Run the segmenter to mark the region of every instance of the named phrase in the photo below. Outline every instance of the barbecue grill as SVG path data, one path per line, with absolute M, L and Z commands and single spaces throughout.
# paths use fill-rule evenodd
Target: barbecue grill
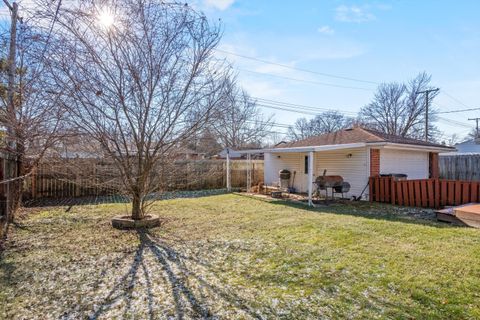
M 340 193 L 342 194 L 342 198 L 344 197 L 344 193 L 348 193 L 350 189 L 350 183 L 344 181 L 341 185 L 336 185 L 338 186 L 333 187 L 333 192 L 336 193 Z
M 279 171 L 280 183 L 280 187 L 282 190 L 286 190 L 289 188 L 289 184 L 291 175 L 291 173 L 289 170 L 285 169 Z
M 343 177 L 339 175 L 326 175 L 327 170 L 324 170 L 323 175 L 319 176 L 315 179 L 315 183 L 317 187 L 317 191 L 316 193 L 319 198 L 320 194 L 320 190 L 325 190 L 326 198 L 328 198 L 328 188 L 332 188 L 332 198 L 334 197 L 334 193 L 341 193 L 343 199 L 343 194 L 349 192 L 350 188 L 350 183 L 344 181 Z

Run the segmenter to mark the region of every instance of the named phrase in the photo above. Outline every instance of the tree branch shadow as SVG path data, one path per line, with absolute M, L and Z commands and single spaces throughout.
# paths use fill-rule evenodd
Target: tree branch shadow
M 211 309 L 211 305 L 220 303 L 243 313 L 252 318 L 259 319 L 264 318 L 253 309 L 250 305 L 234 292 L 223 287 L 208 282 L 203 275 L 197 273 L 187 266 L 187 261 L 208 270 L 209 275 L 219 279 L 206 263 L 201 263 L 194 257 L 187 257 L 176 250 L 166 243 L 157 239 L 147 230 L 138 230 L 139 245 L 136 249 L 129 269 L 113 286 L 109 292 L 89 315 L 88 319 L 97 319 L 105 315 L 110 309 L 118 307 L 117 303 L 123 300 L 125 302 L 124 313 L 125 318 L 131 316 L 134 297 L 133 293 L 140 279 L 144 282 L 146 299 L 145 306 L 149 319 L 156 319 L 159 315 L 155 313 L 154 305 L 165 303 L 165 301 L 156 301 L 154 289 L 154 279 L 153 275 L 160 276 L 168 286 L 168 290 L 170 297 L 173 301 L 176 319 L 195 318 L 203 319 L 216 318 L 214 313 Z M 145 260 L 145 253 L 152 253 L 151 259 Z M 99 276 L 106 275 L 103 270 Z M 140 269 L 144 275 L 138 274 Z M 198 283 L 197 288 L 192 283 Z M 63 316 L 68 318 L 67 313 Z

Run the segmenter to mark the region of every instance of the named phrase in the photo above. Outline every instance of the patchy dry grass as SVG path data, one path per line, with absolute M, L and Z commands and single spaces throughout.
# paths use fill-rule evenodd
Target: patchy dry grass
M 334 206 L 312 210 L 282 203 L 270 203 L 235 195 L 223 195 L 195 199 L 181 199 L 158 202 L 152 209 L 166 219 L 163 227 L 148 231 L 119 231 L 111 228 L 109 218 L 126 210 L 123 204 L 72 207 L 68 213 L 61 207 L 37 210 L 12 229 L 12 233 L 0 261 L 0 315 L 7 319 L 149 318 L 153 319 L 186 318 L 365 318 L 419 318 L 480 319 L 480 230 L 449 227 L 429 220 L 414 218 L 404 211 L 387 206 L 364 204 Z

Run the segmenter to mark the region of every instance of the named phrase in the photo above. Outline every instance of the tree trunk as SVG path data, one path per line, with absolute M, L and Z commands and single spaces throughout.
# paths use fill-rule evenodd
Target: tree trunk
M 143 209 L 141 205 L 141 200 L 140 196 L 136 195 L 134 195 L 132 202 L 132 214 L 131 216 L 133 220 L 141 220 L 144 218 L 144 214 Z
M 14 178 L 18 179 L 10 183 L 10 199 L 9 210 L 8 208 L 9 213 L 8 222 L 14 222 L 15 214 L 21 206 L 24 178 L 20 178 L 26 174 L 24 158 L 25 152 L 24 144 L 21 142 L 17 142 L 16 151 L 17 156 L 17 160 L 15 164 L 15 171 Z

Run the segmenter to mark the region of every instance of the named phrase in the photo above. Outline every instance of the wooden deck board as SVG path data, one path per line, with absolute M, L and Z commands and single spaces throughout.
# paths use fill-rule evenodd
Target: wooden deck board
M 469 204 L 471 205 L 467 205 L 456 208 L 454 210 L 455 217 L 462 221 L 466 224 L 473 227 L 478 228 L 480 228 L 480 204 Z
M 480 228 L 480 204 L 474 203 L 470 203 L 462 205 L 451 207 L 435 211 L 436 213 L 437 220 L 440 221 L 452 223 L 457 225 L 468 226 L 476 228 Z

